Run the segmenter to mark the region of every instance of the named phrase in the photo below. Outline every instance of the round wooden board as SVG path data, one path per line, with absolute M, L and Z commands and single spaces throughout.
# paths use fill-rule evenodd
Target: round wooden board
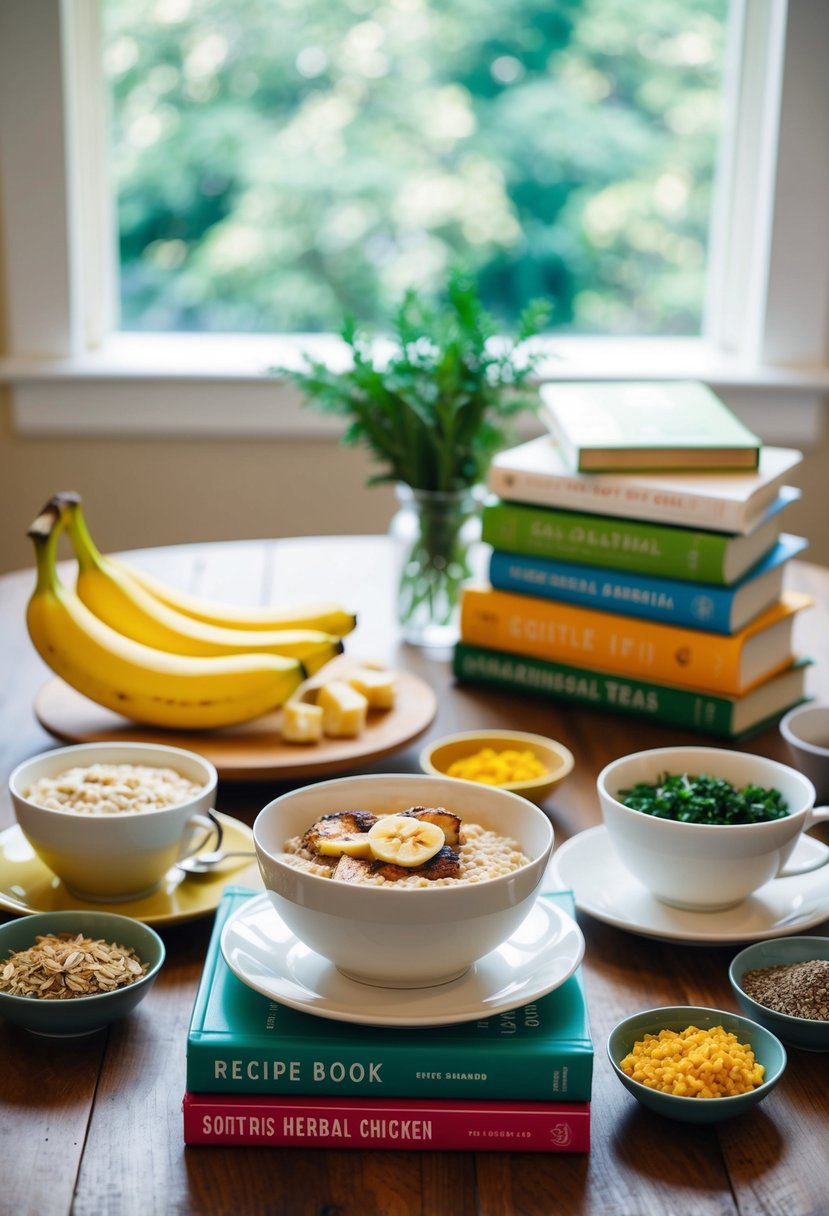
M 429 685 L 409 672 L 399 671 L 396 704 L 388 711 L 370 711 L 363 735 L 350 739 L 324 739 L 315 744 L 301 745 L 284 743 L 280 736 L 280 710 L 252 722 L 220 730 L 205 732 L 170 731 L 136 724 L 94 703 L 55 677 L 38 692 L 33 709 L 39 722 L 51 735 L 68 744 L 105 741 L 165 743 L 194 751 L 212 761 L 223 780 L 288 779 L 332 775 L 361 766 L 407 746 L 428 728 L 438 711 L 435 693 Z

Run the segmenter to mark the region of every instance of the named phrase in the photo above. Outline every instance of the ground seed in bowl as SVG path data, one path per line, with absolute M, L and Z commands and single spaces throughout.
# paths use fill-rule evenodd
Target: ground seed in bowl
M 45 808 L 92 814 L 132 813 L 150 811 L 180 804 L 197 795 L 203 787 L 170 768 L 128 764 L 100 764 L 76 766 L 52 777 L 44 777 L 22 792 L 29 801 Z
M 66 999 L 102 994 L 130 984 L 143 977 L 148 969 L 132 948 L 77 934 L 62 933 L 55 935 L 38 935 L 33 945 L 25 950 L 12 952 L 0 965 L 0 991 L 12 995 L 45 999 Z
M 745 973 L 740 982 L 743 989 L 753 1000 L 774 1011 L 790 1016 L 818 1020 L 829 1021 L 829 960 L 816 959 L 755 969 Z

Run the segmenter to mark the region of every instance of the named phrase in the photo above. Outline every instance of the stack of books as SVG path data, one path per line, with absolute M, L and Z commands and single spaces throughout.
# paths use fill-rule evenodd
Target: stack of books
M 580 970 L 554 991 L 525 1006 L 476 1021 L 443 1026 L 387 1028 L 328 1019 L 277 1003 L 242 983 L 227 966 L 220 949 L 221 930 L 234 911 L 254 892 L 229 886 L 218 909 L 188 1032 L 183 1118 L 185 1144 L 195 1144 L 426 1150 L 585 1152 L 589 1150 L 593 1049 Z M 574 914 L 572 895 L 565 892 L 543 896 Z
M 488 584 L 464 589 L 454 667 L 457 681 L 495 686 L 632 715 L 725 738 L 738 738 L 761 728 L 804 697 L 807 660 L 792 653 L 794 616 L 813 601 L 783 588 L 786 564 L 807 547 L 805 539 L 782 531 L 785 509 L 800 493 L 785 482 L 802 458 L 799 450 L 762 446 L 702 384 L 678 383 L 674 385 L 549 385 L 542 389 L 542 415 L 550 433 L 495 456 L 488 478 L 491 495 L 483 510 L 483 539 L 492 547 Z M 707 423 L 701 435 L 682 434 L 675 416 Z M 669 420 L 662 430 L 655 424 L 662 411 Z

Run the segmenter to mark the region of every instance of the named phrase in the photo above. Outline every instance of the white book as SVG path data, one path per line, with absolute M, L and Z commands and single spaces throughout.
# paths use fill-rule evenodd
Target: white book
M 503 499 L 543 506 L 634 519 L 656 520 L 661 523 L 732 533 L 750 532 L 781 492 L 790 473 L 802 462 L 802 452 L 792 448 L 763 447 L 758 471 L 739 472 L 658 473 L 575 473 L 568 465 L 552 438 L 545 435 L 496 454 L 490 466 L 487 482 L 489 490 Z M 798 491 L 788 488 L 790 498 L 798 497 Z

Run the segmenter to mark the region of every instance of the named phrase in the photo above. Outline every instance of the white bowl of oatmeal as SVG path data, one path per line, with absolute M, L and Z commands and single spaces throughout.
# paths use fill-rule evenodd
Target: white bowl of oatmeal
M 529 913 L 536 899 L 553 844 L 553 825 L 538 807 L 516 794 L 457 779 L 407 773 L 345 777 L 318 783 L 283 794 L 264 807 L 254 823 L 254 843 L 265 888 L 280 919 L 296 937 L 351 978 L 374 986 L 415 988 L 442 984 L 463 975 L 475 961 L 508 940 Z
M 209 815 L 215 800 L 218 773 L 210 762 L 195 753 L 169 746 L 134 743 L 93 743 L 53 749 L 19 764 L 8 780 L 18 826 L 40 859 L 60 878 L 73 895 L 92 901 L 114 902 L 136 899 L 156 889 L 176 862 L 208 845 L 218 847 L 222 827 Z

